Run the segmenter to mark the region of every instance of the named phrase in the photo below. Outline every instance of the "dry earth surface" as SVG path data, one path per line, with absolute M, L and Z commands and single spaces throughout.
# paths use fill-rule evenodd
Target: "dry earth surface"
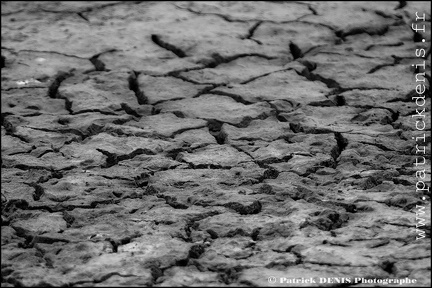
M 426 107 L 430 106 L 430 2 L 153 2 L 131 1 L 70 2 L 2 1 L 1 137 L 2 169 L 1 268 L 2 286 L 286 286 L 286 283 L 268 283 L 268 277 L 360 277 L 358 287 L 386 285 L 365 283 L 365 279 L 410 278 L 419 281 L 414 286 L 430 286 L 430 167 L 412 165 L 417 154 L 413 137 L 427 133 L 419 145 L 427 150 L 422 156 L 430 160 L 430 107 L 422 115 L 428 120 L 424 131 L 416 131 L 416 74 L 426 71 Z M 416 214 L 418 205 L 425 207 L 424 238 L 418 239 Z M 417 11 L 426 18 L 415 23 L 426 26 L 426 33 L 411 30 Z M 424 169 L 424 190 L 416 191 L 418 169 Z M 420 47 L 426 49 L 421 58 L 414 54 Z M 426 66 L 411 66 L 426 60 Z M 318 286 L 311 282 L 299 286 Z M 341 285 L 325 283 L 321 286 Z

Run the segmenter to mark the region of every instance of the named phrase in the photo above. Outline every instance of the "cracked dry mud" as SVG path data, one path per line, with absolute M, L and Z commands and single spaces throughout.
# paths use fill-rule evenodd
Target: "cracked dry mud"
M 286 282 L 269 284 L 267 278 L 356 277 L 367 279 L 417 279 L 415 286 L 430 286 L 430 191 L 416 191 L 415 141 L 416 129 L 415 74 L 421 72 L 412 65 L 425 60 L 427 108 L 430 104 L 430 2 L 144 2 L 140 1 L 60 2 L 2 2 L 1 138 L 2 142 L 2 212 L 1 225 L 2 286 L 286 286 Z M 425 206 L 425 237 L 416 241 L 416 208 Z M 430 108 L 426 109 L 425 141 L 416 144 L 427 147 L 424 157 L 430 162 Z M 425 13 L 426 33 L 412 31 L 415 12 Z M 425 164 L 425 188 L 430 186 L 430 166 Z M 418 58 L 414 52 L 424 47 L 425 56 Z M 303 284 L 299 286 L 329 286 L 341 284 Z M 385 286 L 363 282 L 354 286 Z

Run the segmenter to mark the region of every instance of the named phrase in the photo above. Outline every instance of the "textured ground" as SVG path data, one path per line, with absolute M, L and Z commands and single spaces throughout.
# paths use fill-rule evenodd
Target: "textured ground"
M 267 277 L 358 277 L 366 279 L 408 278 L 418 280 L 416 286 L 430 285 L 430 166 L 413 164 L 417 155 L 430 160 L 430 2 L 160 2 L 2 2 L 2 7 L 2 56 L 1 85 L 2 213 L 1 224 L 2 286 L 122 286 L 287 286 L 279 282 L 270 284 Z M 416 130 L 416 91 L 416 74 L 426 71 L 425 131 Z M 416 13 L 426 14 L 425 33 L 412 31 Z M 424 238 L 419 238 L 416 215 L 423 219 Z M 410 137 L 426 134 L 421 142 Z M 425 169 L 421 183 L 416 173 Z M 416 144 L 427 152 L 419 155 Z M 411 66 L 427 60 L 427 66 Z M 424 47 L 421 58 L 414 52 Z M 358 287 L 375 286 L 356 282 Z M 424 190 L 415 191 L 422 182 Z

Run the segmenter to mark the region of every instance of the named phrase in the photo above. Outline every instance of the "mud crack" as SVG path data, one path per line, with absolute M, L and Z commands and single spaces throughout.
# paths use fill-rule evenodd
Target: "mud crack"
M 156 34 L 152 34 L 151 36 L 151 40 L 157 45 L 169 51 L 170 51 L 176 55 L 180 58 L 188 57 L 184 51 L 177 47 L 161 39 L 161 36 L 160 36 Z

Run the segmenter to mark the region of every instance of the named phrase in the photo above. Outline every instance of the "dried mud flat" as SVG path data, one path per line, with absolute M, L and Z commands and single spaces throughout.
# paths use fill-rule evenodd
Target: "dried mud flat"
M 1 225 L 2 286 L 287 286 L 288 279 L 361 279 L 350 286 L 389 286 L 370 282 L 386 279 L 416 279 L 414 286 L 430 286 L 430 165 L 414 165 L 415 158 L 430 161 L 430 2 L 118 2 L 2 2 L 2 6 L 1 133 L 2 160 L 1 181 L 2 212 Z M 416 75 L 425 79 L 426 109 L 415 118 L 421 108 L 416 101 Z M 333 286 L 341 283 L 303 283 L 295 286 Z M 412 22 L 426 27 L 425 33 L 412 31 Z M 415 123 L 425 118 L 426 127 L 420 131 Z M 425 22 L 414 18 L 425 13 Z M 425 49 L 419 58 L 415 49 Z M 411 138 L 425 135 L 420 142 Z M 425 169 L 421 179 L 415 174 Z

